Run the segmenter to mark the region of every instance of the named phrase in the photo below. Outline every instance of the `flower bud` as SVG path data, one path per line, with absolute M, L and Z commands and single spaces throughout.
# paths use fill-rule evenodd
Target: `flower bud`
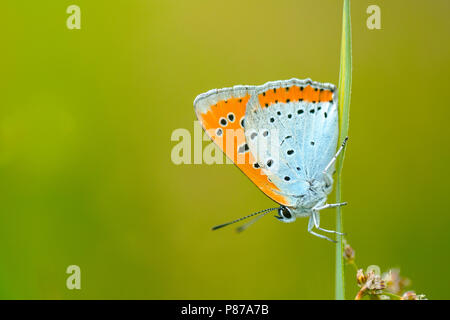
M 352 263 L 355 257 L 355 252 L 354 250 L 349 244 L 345 243 L 344 250 L 344 259 L 350 263 L 351 261 Z

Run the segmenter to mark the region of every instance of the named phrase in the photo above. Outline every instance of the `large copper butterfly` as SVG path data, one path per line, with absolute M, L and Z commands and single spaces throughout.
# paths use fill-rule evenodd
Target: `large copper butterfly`
M 346 138 L 337 152 L 338 130 L 338 117 L 336 88 L 333 84 L 314 82 L 309 79 L 301 80 L 295 79 L 269 82 L 260 86 L 235 86 L 231 88 L 215 89 L 199 95 L 194 102 L 195 112 L 204 129 L 210 137 L 220 148 L 260 190 L 280 205 L 276 208 L 266 209 L 213 228 L 217 229 L 253 216 L 261 217 L 274 210 L 278 211 L 277 219 L 284 222 L 293 222 L 298 217 L 309 217 L 308 230 L 313 235 L 335 242 L 334 240 L 313 231 L 313 227 L 324 232 L 335 233 L 338 232 L 321 228 L 319 211 L 328 208 L 340 206 L 347 203 L 326 204 L 327 195 L 332 191 L 333 181 L 332 176 L 336 159 L 345 146 Z M 255 219 L 237 229 L 241 231 L 258 219 Z

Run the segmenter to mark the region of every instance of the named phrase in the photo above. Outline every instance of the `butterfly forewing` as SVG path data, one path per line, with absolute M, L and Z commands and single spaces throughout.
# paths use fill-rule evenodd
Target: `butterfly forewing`
M 253 154 L 249 149 L 246 139 L 244 131 L 246 124 L 245 113 L 247 104 L 257 87 L 243 86 L 236 86 L 232 88 L 216 89 L 200 95 L 194 100 L 194 107 L 198 118 L 201 123 L 203 128 L 210 137 L 229 158 L 268 196 L 278 203 L 285 205 L 293 205 L 289 198 L 286 198 L 278 187 L 272 182 L 268 178 L 261 169 Z

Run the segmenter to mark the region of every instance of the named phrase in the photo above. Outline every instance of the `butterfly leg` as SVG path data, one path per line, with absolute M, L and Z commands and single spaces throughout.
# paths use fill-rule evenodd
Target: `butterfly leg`
M 348 135 L 344 140 L 342 144 L 338 150 L 335 155 L 328 164 L 325 168 L 323 172 L 324 175 L 326 176 L 328 173 L 329 168 L 336 162 L 337 158 L 344 148 L 348 140 Z
M 342 233 L 332 230 L 325 229 L 320 227 L 320 215 L 318 211 L 313 211 L 312 216 L 314 223 L 314 224 L 317 229 L 325 232 L 337 234 L 341 235 L 345 235 L 346 234 Z
M 312 214 L 309 219 L 308 226 L 308 232 L 320 238 L 325 239 L 331 242 L 336 243 L 338 242 L 336 241 L 331 239 L 323 235 L 317 233 L 313 231 L 312 230 L 316 223 L 315 222 L 314 214 Z
M 324 209 L 338 207 L 342 206 L 347 205 L 347 202 L 341 202 L 343 203 L 327 204 L 317 207 L 315 207 L 314 210 L 319 211 Z

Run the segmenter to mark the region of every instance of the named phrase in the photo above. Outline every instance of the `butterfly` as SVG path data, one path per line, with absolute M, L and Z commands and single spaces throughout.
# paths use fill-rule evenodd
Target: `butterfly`
M 198 119 L 206 133 L 255 185 L 269 197 L 280 205 L 279 207 L 266 209 L 227 223 L 216 226 L 214 230 L 251 217 L 258 216 L 237 230 L 242 231 L 261 217 L 272 211 L 277 210 L 276 218 L 280 221 L 288 223 L 295 221 L 297 217 L 309 217 L 308 232 L 316 236 L 335 242 L 323 234 L 315 232 L 314 228 L 323 232 L 341 234 L 336 231 L 320 228 L 320 210 L 346 205 L 346 202 L 331 204 L 326 203 L 327 195 L 332 191 L 334 167 L 337 158 L 344 148 L 348 138 L 344 140 L 340 148 L 336 151 L 338 140 L 338 117 L 336 88 L 333 84 L 316 82 L 309 79 L 301 80 L 294 78 L 289 80 L 274 81 L 258 86 L 235 86 L 230 88 L 214 89 L 199 95 L 194 101 L 194 109 Z

